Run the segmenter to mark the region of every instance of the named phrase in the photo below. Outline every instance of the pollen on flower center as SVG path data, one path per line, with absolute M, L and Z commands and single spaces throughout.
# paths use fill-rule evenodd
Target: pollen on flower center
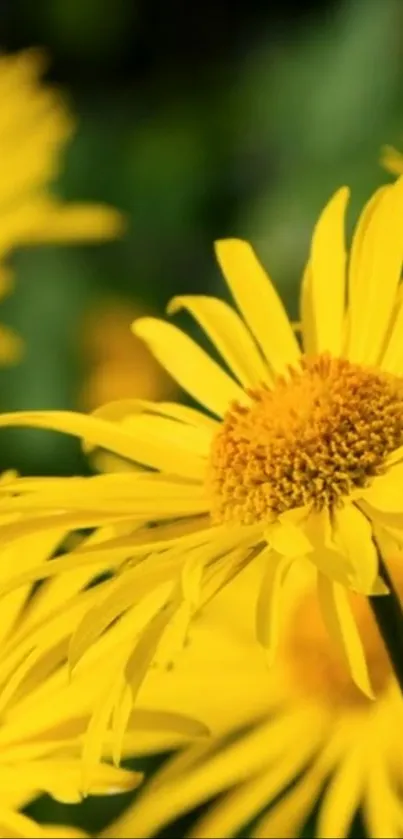
M 234 404 L 227 413 L 212 445 L 208 475 L 208 487 L 212 502 L 212 517 L 218 521 L 235 521 L 245 524 L 268 521 L 284 511 L 308 504 L 317 510 L 337 505 L 341 498 L 356 488 L 366 486 L 372 477 L 382 473 L 387 455 L 403 444 L 403 379 L 323 353 L 314 357 L 303 356 L 299 369 L 290 370 L 288 377 L 279 378 L 272 390 L 267 386 L 248 391 L 251 401 L 248 407 Z

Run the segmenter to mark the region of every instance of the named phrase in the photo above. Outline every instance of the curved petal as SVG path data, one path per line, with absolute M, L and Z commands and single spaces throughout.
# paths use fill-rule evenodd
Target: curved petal
M 335 193 L 323 211 L 313 233 L 310 261 L 310 278 L 309 282 L 315 334 L 315 352 L 328 351 L 336 355 L 340 355 L 342 348 L 344 319 L 346 298 L 346 258 L 345 235 L 345 211 L 350 192 L 344 187 Z
M 180 452 L 166 446 L 166 435 L 180 431 L 179 423 L 177 428 L 170 425 L 168 419 L 166 427 L 154 422 L 153 429 L 148 433 L 140 416 L 133 418 L 133 424 L 138 426 L 138 436 L 123 425 L 108 421 L 95 416 L 88 416 L 73 412 L 65 411 L 27 412 L 5 413 L 0 416 L 0 426 L 27 427 L 58 431 L 76 436 L 86 444 L 105 449 L 124 458 L 175 474 L 180 474 L 181 466 L 186 476 L 191 477 L 200 474 L 201 465 L 197 455 L 192 464 L 192 449 L 187 446 L 189 461 L 187 466 L 180 456 Z M 143 428 L 145 439 L 141 438 L 141 428 Z M 198 439 L 196 431 L 193 440 Z M 188 439 L 192 432 L 188 431 Z
M 325 575 L 318 573 L 318 594 L 324 620 L 330 635 L 334 640 L 345 659 L 353 679 L 362 692 L 371 699 L 375 699 L 370 681 L 363 647 L 347 596 L 345 589 L 340 584 L 329 581 Z
M 357 590 L 365 594 L 371 594 L 378 574 L 378 556 L 373 539 L 371 523 L 354 504 L 347 504 L 334 511 L 334 527 L 333 532 L 335 542 L 349 559 L 354 572 Z
M 403 177 L 394 184 L 375 194 L 366 210 L 364 218 L 368 219 L 362 239 L 359 256 L 354 267 L 356 275 L 351 277 L 350 318 L 351 328 L 348 349 L 348 356 L 351 360 L 368 364 L 376 363 L 379 359 L 394 307 L 398 285 L 400 281 L 403 258 Z
M 272 663 L 277 649 L 281 611 L 281 597 L 284 580 L 290 566 L 290 559 L 279 555 L 269 549 L 263 552 L 266 558 L 266 563 L 257 601 L 256 614 L 256 630 L 257 640 L 265 649 L 269 662 Z
M 403 514 L 403 463 L 397 463 L 389 468 L 386 473 L 374 478 L 370 486 L 362 492 L 362 499 L 378 510 L 386 513 Z
M 146 342 L 153 354 L 161 364 L 187 393 L 213 413 L 219 416 L 223 416 L 233 401 L 245 402 L 245 394 L 238 384 L 217 364 L 188 336 L 173 325 L 154 318 L 141 318 L 133 323 L 132 328 L 135 334 Z
M 364 774 L 363 758 L 356 749 L 345 758 L 341 766 L 337 768 L 327 787 L 319 809 L 317 829 L 318 835 L 324 839 L 333 839 L 333 837 L 344 837 L 349 835 L 349 830 L 355 814 L 359 807 L 363 788 Z
M 168 309 L 169 314 L 176 312 L 185 307 L 194 317 L 216 347 L 232 372 L 244 387 L 252 387 L 271 380 L 271 376 L 248 330 L 236 311 L 223 301 L 213 297 L 189 296 L 175 297 L 170 303 Z
M 273 285 L 256 256 L 251 246 L 245 241 L 234 239 L 217 241 L 216 246 L 216 255 L 221 268 L 233 296 L 240 310 L 270 365 L 276 373 L 285 373 L 289 364 L 296 366 L 300 356 L 298 344 L 283 305 Z

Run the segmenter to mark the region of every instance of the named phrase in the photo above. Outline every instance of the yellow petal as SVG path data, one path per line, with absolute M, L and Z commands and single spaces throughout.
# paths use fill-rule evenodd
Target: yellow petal
M 378 574 L 378 556 L 374 542 L 371 523 L 354 504 L 347 504 L 334 511 L 334 536 L 335 542 L 349 559 L 354 572 L 354 583 L 358 591 L 367 594 L 371 594 Z
M 385 348 L 380 359 L 379 364 L 382 369 L 396 375 L 401 375 L 403 371 L 403 352 L 402 348 L 403 328 L 403 287 L 401 284 L 396 296 L 395 309 L 391 319 L 390 330 L 387 336 L 385 344 Z M 394 452 L 388 459 L 388 461 L 400 455 L 400 449 L 398 453 Z
M 284 792 L 304 768 L 309 760 L 315 753 L 317 747 L 318 733 L 307 726 L 305 732 L 301 731 L 301 737 L 298 741 L 298 749 L 286 751 L 270 768 L 259 775 L 253 777 L 242 785 L 238 785 L 224 799 L 220 798 L 216 804 L 210 804 L 207 812 L 190 832 L 189 836 L 193 839 L 225 839 L 236 834 L 258 814 L 268 807 L 270 802 Z M 278 834 L 266 833 L 265 837 Z M 275 810 L 278 804 L 274 804 Z
M 312 544 L 313 550 L 306 556 L 318 569 L 322 573 L 344 585 L 351 585 L 351 581 L 354 580 L 354 569 L 349 557 L 338 548 L 333 539 L 332 526 L 328 510 L 324 509 L 319 512 L 311 512 L 309 516 L 304 523 L 304 529 L 308 538 Z
M 305 268 L 301 284 L 300 301 L 300 310 L 302 327 L 303 347 L 306 354 L 314 354 L 316 350 L 316 326 L 313 293 L 313 282 L 312 265 L 308 262 Z
M 329 581 L 325 575 L 318 573 L 318 591 L 323 617 L 330 635 L 343 655 L 352 677 L 355 683 L 365 695 L 373 700 L 374 696 L 370 681 L 363 647 L 347 596 L 345 589 L 340 584 Z
M 185 391 L 214 414 L 222 417 L 234 400 L 245 402 L 245 393 L 236 382 L 193 341 L 184 333 L 171 324 L 152 318 L 141 318 L 133 323 L 133 330 L 136 335 L 145 341 L 156 358 Z
M 152 414 L 177 420 L 181 423 L 199 428 L 204 428 L 208 432 L 213 433 L 219 429 L 219 422 L 197 409 L 176 403 L 170 402 L 152 402 L 148 400 L 138 399 L 126 399 L 108 403 L 101 406 L 94 411 L 93 415 L 107 420 L 116 421 L 122 420 L 126 417 L 139 413 Z
M 67 433 L 82 439 L 85 444 L 104 448 L 127 459 L 146 464 L 154 468 L 160 468 L 180 474 L 182 458 L 180 452 L 172 453 L 167 450 L 163 430 L 158 434 L 156 417 L 148 436 L 142 417 L 133 418 L 134 431 L 132 432 L 124 427 L 94 416 L 87 416 L 72 412 L 62 411 L 37 412 L 27 412 L 5 413 L 0 416 L 0 426 L 7 426 L 40 428 Z M 165 439 L 171 431 L 171 443 L 172 443 L 173 425 L 167 419 L 165 427 Z M 195 469 L 197 477 L 202 468 L 197 457 L 194 460 L 194 469 L 190 473 L 192 477 Z M 179 440 L 180 427 L 178 422 L 177 434 L 175 440 Z M 192 453 L 188 446 L 188 458 L 192 459 Z M 182 463 L 182 466 L 186 474 L 186 465 Z M 142 431 L 145 436 L 143 441 L 141 437 Z M 138 437 L 135 433 L 138 426 Z M 163 419 L 158 428 L 164 423 Z M 196 431 L 193 437 L 197 437 Z
M 253 387 L 271 379 L 270 374 L 250 334 L 236 311 L 223 301 L 216 298 L 201 296 L 182 296 L 172 299 L 168 309 L 168 313 L 175 313 L 184 307 L 193 315 L 216 347 L 231 371 L 244 387 Z
M 262 581 L 259 592 L 256 610 L 256 632 L 258 640 L 266 650 L 269 663 L 273 663 L 278 643 L 281 612 L 281 597 L 284 580 L 290 566 L 290 560 L 279 555 L 269 550 L 263 552 L 266 556 L 266 563 Z
M 333 839 L 333 837 L 345 837 L 349 835 L 350 827 L 356 812 L 359 808 L 364 778 L 365 767 L 362 756 L 356 750 L 345 757 L 340 767 L 336 769 L 329 782 L 319 808 L 317 829 L 318 835 L 324 839 Z
M 296 781 L 286 793 L 259 821 L 256 827 L 250 834 L 253 839 L 275 839 L 293 839 L 300 836 L 301 829 L 312 810 L 312 802 L 317 800 L 323 781 L 325 772 L 320 775 L 315 764 L 313 768 L 300 777 Z
M 348 272 L 348 301 L 349 333 L 348 348 L 349 356 L 356 351 L 360 341 L 360 319 L 365 301 L 366 285 L 366 273 L 370 268 L 370 261 L 371 255 L 369 233 L 373 219 L 386 192 L 387 186 L 377 189 L 362 210 L 355 229 L 352 241 Z
M 54 200 L 45 199 L 32 204 L 34 210 L 29 225 L 27 224 L 25 230 L 21 230 L 21 240 L 28 244 L 60 242 L 110 239 L 122 234 L 125 228 L 122 215 L 118 211 L 106 206 L 98 205 L 69 204 L 65 205 Z
M 403 514 L 403 463 L 398 463 L 390 467 L 386 473 L 374 478 L 370 486 L 362 492 L 362 499 L 378 510 L 388 513 L 394 513 Z
M 310 288 L 312 300 L 315 335 L 315 352 L 329 351 L 337 356 L 341 353 L 342 348 L 344 317 L 346 297 L 346 273 L 345 218 L 346 205 L 349 198 L 349 190 L 345 186 L 336 192 L 323 211 L 313 233 L 310 262 L 311 274 Z
M 145 573 L 146 586 L 142 585 L 141 573 L 134 576 L 129 572 L 109 586 L 106 598 L 101 598 L 93 609 L 87 611 L 72 637 L 69 650 L 69 664 L 72 670 L 88 649 L 116 618 L 121 616 L 139 598 L 144 597 L 136 606 L 132 614 L 132 623 L 133 637 L 153 616 L 165 603 L 172 586 L 169 582 L 158 585 L 164 576 L 164 571 L 157 566 L 150 581 L 149 574 Z M 147 589 L 155 587 L 155 590 L 145 596 Z
M 265 536 L 271 547 L 281 555 L 291 558 L 300 557 L 311 552 L 313 547 L 307 536 L 301 527 L 286 518 L 280 516 L 279 520 L 268 526 L 265 532 Z
M 270 280 L 249 244 L 241 240 L 220 240 L 216 244 L 216 253 L 219 264 L 233 296 L 240 310 L 270 365 L 276 373 L 284 373 L 289 364 L 294 365 L 298 362 L 300 355 L 298 344 L 282 303 Z
M 0 835 L 28 839 L 43 839 L 43 834 L 42 827 L 26 815 L 10 810 L 3 806 L 0 809 Z
M 350 321 L 351 327 L 348 356 L 351 360 L 368 364 L 378 363 L 394 308 L 396 295 L 400 279 L 403 257 L 403 241 L 401 227 L 401 215 L 403 211 L 403 178 L 374 196 L 370 207 L 368 225 L 362 241 L 360 257 L 356 266 L 356 277 L 352 279 L 352 287 L 355 287 L 350 307 Z

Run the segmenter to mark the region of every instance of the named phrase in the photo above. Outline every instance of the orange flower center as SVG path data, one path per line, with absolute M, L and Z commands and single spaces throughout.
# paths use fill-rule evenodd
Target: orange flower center
M 266 385 L 248 392 L 252 403 L 247 407 L 235 403 L 227 413 L 212 445 L 208 475 L 208 487 L 212 502 L 212 516 L 217 521 L 235 521 L 245 524 L 269 521 L 284 511 L 308 504 L 317 510 L 337 505 L 340 499 L 355 488 L 367 486 L 371 478 L 382 472 L 386 456 L 403 444 L 403 381 L 397 377 L 325 354 L 312 357 L 303 356 L 299 370 L 290 369 L 288 378 L 278 378 L 273 390 Z

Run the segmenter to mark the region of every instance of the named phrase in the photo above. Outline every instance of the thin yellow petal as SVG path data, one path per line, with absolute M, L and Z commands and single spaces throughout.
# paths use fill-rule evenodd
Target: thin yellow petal
M 386 338 L 385 345 L 379 364 L 382 369 L 396 375 L 401 375 L 403 371 L 403 352 L 402 348 L 403 332 L 403 286 L 401 283 L 396 296 L 395 309 L 391 319 L 390 328 Z M 392 452 L 392 458 L 396 454 Z
M 138 413 L 153 414 L 171 419 L 175 419 L 184 424 L 204 429 L 212 434 L 219 428 L 219 422 L 201 411 L 191 407 L 172 402 L 152 402 L 148 400 L 136 399 L 126 399 L 112 402 L 102 405 L 93 412 L 93 416 L 98 416 L 102 419 L 117 421 L 123 420 L 124 418 Z
M 320 572 L 337 581 L 345 585 L 349 585 L 354 578 L 354 568 L 351 563 L 350 558 L 337 547 L 333 539 L 332 526 L 329 513 L 325 508 L 319 512 L 311 512 L 304 523 L 304 530 L 314 549 L 307 556 L 310 561 L 317 567 Z
M 231 371 L 244 387 L 251 387 L 256 386 L 271 379 L 269 371 L 262 358 L 249 332 L 237 312 L 225 302 L 216 298 L 201 296 L 182 296 L 173 298 L 167 311 L 172 314 L 184 307 L 194 316 L 222 356 Z
M 360 340 L 360 318 L 362 314 L 362 308 L 365 303 L 366 285 L 366 274 L 370 267 L 371 256 L 370 243 L 370 233 L 373 219 L 388 187 L 380 187 L 371 197 L 360 214 L 354 233 L 351 247 L 348 274 L 348 311 L 349 323 L 348 352 L 349 356 L 357 350 Z
M 154 468 L 161 468 L 175 473 L 175 466 L 180 475 L 181 464 L 179 455 L 172 455 L 167 451 L 163 440 L 159 439 L 156 428 L 156 423 L 154 423 L 154 435 L 151 430 L 144 442 L 141 438 L 141 430 L 145 433 L 144 424 L 140 416 L 133 418 L 133 424 L 138 423 L 139 436 L 119 424 L 113 423 L 94 416 L 88 416 L 77 413 L 64 411 L 55 411 L 37 412 L 27 412 L 5 413 L 0 416 L 0 426 L 29 427 L 47 429 L 70 434 L 79 438 L 87 445 L 105 448 L 109 451 L 140 463 L 144 463 Z M 166 430 L 172 430 L 172 424 L 167 420 Z M 197 475 L 198 461 L 196 457 L 195 467 Z
M 345 590 L 340 584 L 329 581 L 325 575 L 318 573 L 318 591 L 323 617 L 331 638 L 333 638 L 344 658 L 355 683 L 369 698 L 374 699 L 373 689 L 371 685 L 363 647 L 351 608 Z
M 37 201 L 33 204 L 35 213 L 25 231 L 21 231 L 21 238 L 24 243 L 34 244 L 44 242 L 50 243 L 55 242 L 81 241 L 110 239 L 122 234 L 125 228 L 122 215 L 118 211 L 106 206 L 74 204 L 64 205 L 54 200 Z
M 298 362 L 300 355 L 298 344 L 282 303 L 271 281 L 256 256 L 251 246 L 245 241 L 234 239 L 217 241 L 216 246 L 216 253 L 219 264 L 233 296 L 252 333 L 261 347 L 264 354 L 272 369 L 277 373 L 285 372 L 289 364 L 294 365 Z
M 171 324 L 152 318 L 141 318 L 132 325 L 134 333 L 145 341 L 156 358 L 185 391 L 214 414 L 222 416 L 234 400 L 245 402 L 245 394 L 238 384 L 189 337 Z
M 318 731 L 307 727 L 305 732 L 301 731 L 301 737 L 298 741 L 298 749 L 289 751 L 279 758 L 270 768 L 241 786 L 235 787 L 233 791 L 215 804 L 210 805 L 207 814 L 202 817 L 188 835 L 194 839 L 224 839 L 237 833 L 273 801 L 280 793 L 284 792 L 314 754 L 317 747 Z
M 369 215 L 368 225 L 362 241 L 360 257 L 356 266 L 356 277 L 351 279 L 354 290 L 349 313 L 351 328 L 348 350 L 348 357 L 355 362 L 378 363 L 394 308 L 396 295 L 401 275 L 403 256 L 403 243 L 400 220 L 403 209 L 403 177 L 372 199 Z
M 349 190 L 345 187 L 337 191 L 323 211 L 313 233 L 310 261 L 311 277 L 310 283 L 312 299 L 315 335 L 315 352 L 328 351 L 336 355 L 340 355 L 342 348 L 344 316 L 346 297 L 346 258 L 345 235 L 345 215 L 347 202 L 349 198 Z
M 266 563 L 262 581 L 259 592 L 256 610 L 256 629 L 257 639 L 265 649 L 270 663 L 272 663 L 277 649 L 280 625 L 281 609 L 281 596 L 285 577 L 290 566 L 290 560 L 277 554 L 272 550 L 263 551 L 266 557 Z
M 391 466 L 386 473 L 374 478 L 370 486 L 362 492 L 362 496 L 363 500 L 378 510 L 386 513 L 397 514 L 403 514 L 403 463 L 398 463 Z
M 313 294 L 313 281 L 312 266 L 309 261 L 305 267 L 301 284 L 300 301 L 300 310 L 302 326 L 303 347 L 306 354 L 313 354 L 316 350 L 316 327 Z
M 359 807 L 363 784 L 365 768 L 362 756 L 355 750 L 344 758 L 340 767 L 336 769 L 326 789 L 324 797 L 320 804 L 317 828 L 318 835 L 324 839 L 333 839 L 333 837 L 345 837 L 349 834 L 349 830 L 355 814 Z
M 347 504 L 334 511 L 334 541 L 348 557 L 354 570 L 354 583 L 357 590 L 365 594 L 371 594 L 378 574 L 378 558 L 376 548 L 374 543 L 371 523 L 354 504 Z
M 279 520 L 268 526 L 265 532 L 265 536 L 271 547 L 281 555 L 291 558 L 300 557 L 311 552 L 313 547 L 303 529 L 296 524 L 280 516 Z
M 315 764 L 313 769 L 308 771 L 305 775 L 297 779 L 292 787 L 259 821 L 257 826 L 251 833 L 252 839 L 292 839 L 299 836 L 302 827 L 307 817 L 312 812 L 312 803 L 316 801 L 322 785 L 324 772 L 320 775 Z

